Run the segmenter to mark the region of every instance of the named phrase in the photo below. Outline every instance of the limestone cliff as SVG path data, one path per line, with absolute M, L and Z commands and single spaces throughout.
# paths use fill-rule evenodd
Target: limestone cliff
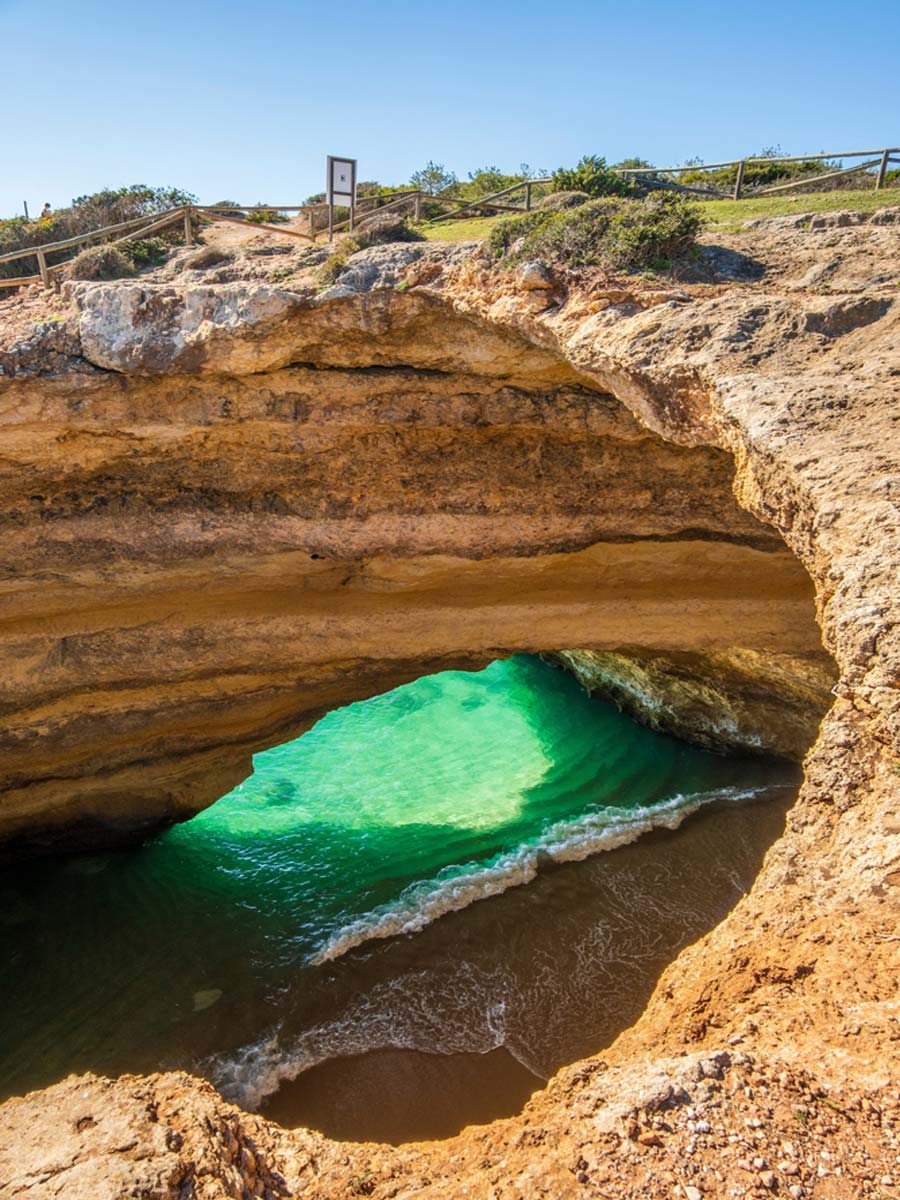
M 763 686 L 744 669 L 725 670 L 738 706 L 760 705 L 766 716 L 739 737 L 697 721 L 700 740 L 803 754 L 824 711 L 833 679 L 820 639 L 808 577 L 777 531 L 744 510 L 732 494 L 732 456 L 714 445 L 678 445 L 645 427 L 602 381 L 568 364 L 566 349 L 495 319 L 461 313 L 448 288 L 381 288 L 324 299 L 256 285 L 122 284 L 76 286 L 71 322 L 48 333 L 68 350 L 40 375 L 10 354 L 0 387 L 2 551 L 9 570 L 0 583 L 3 731 L 0 735 L 0 841 L 12 848 L 99 844 L 134 837 L 200 810 L 249 774 L 252 753 L 296 735 L 328 710 L 446 666 L 477 666 L 508 653 L 565 649 L 719 653 L 719 668 L 735 656 L 777 652 L 786 688 Z M 797 705 L 806 706 L 791 739 L 774 732 L 796 721 Z
M 201 778 L 235 779 L 253 748 L 288 735 L 329 705 L 437 666 L 519 649 L 592 651 L 618 685 L 665 688 L 690 676 L 689 703 L 717 690 L 741 721 L 755 719 L 720 679 L 693 676 L 719 663 L 768 689 L 808 722 L 826 673 L 810 612 L 838 669 L 833 704 L 806 759 L 804 788 L 754 887 L 721 925 L 667 968 L 643 1017 L 602 1055 L 563 1071 L 517 1118 L 442 1143 L 393 1149 L 342 1145 L 240 1114 L 185 1077 L 71 1082 L 4 1107 L 6 1196 L 146 1194 L 152 1196 L 580 1196 L 885 1195 L 897 1185 L 900 782 L 898 431 L 900 228 L 895 210 L 865 221 L 846 216 L 750 231 L 707 251 L 708 280 L 664 293 L 646 282 L 563 275 L 539 298 L 475 259 L 441 268 L 435 250 L 408 261 L 407 290 L 353 291 L 345 281 L 333 298 L 266 293 L 256 321 L 241 293 L 135 285 L 79 292 L 80 315 L 5 356 L 2 403 L 5 531 L 1 626 L 7 690 L 5 837 L 52 836 L 85 813 L 115 822 L 143 777 L 156 778 L 124 823 L 169 819 L 209 800 Z M 758 281 L 723 281 L 753 258 Z
M 818 651 L 805 656 L 783 654 L 771 649 L 692 650 L 652 651 L 627 647 L 621 651 L 566 650 L 544 657 L 570 670 L 591 695 L 610 700 L 635 719 L 655 729 L 677 735 L 710 749 L 763 752 L 800 760 L 814 741 L 820 722 L 830 703 L 834 677 L 831 665 Z

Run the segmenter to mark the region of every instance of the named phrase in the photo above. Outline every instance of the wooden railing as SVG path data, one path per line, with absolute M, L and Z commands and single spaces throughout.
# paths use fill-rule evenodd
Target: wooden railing
M 741 198 L 774 194 L 815 185 L 859 172 L 873 172 L 876 191 L 884 186 L 889 165 L 900 164 L 900 147 L 787 157 L 754 157 L 717 163 L 667 167 L 610 168 L 627 178 L 641 178 L 645 186 L 673 190 L 706 198 Z M 304 205 L 188 205 L 133 219 L 52 243 L 28 247 L 0 255 L 0 265 L 28 258 L 36 258 L 39 273 L 15 278 L 0 278 L 0 289 L 41 282 L 47 288 L 55 275 L 64 270 L 70 259 L 49 266 L 47 256 L 79 247 L 101 238 L 117 235 L 109 244 L 139 239 L 182 220 L 186 246 L 193 245 L 193 225 L 195 214 L 247 227 L 246 217 L 236 215 L 260 212 L 306 214 L 307 232 L 256 220 L 252 228 L 312 242 L 325 230 L 317 227 L 317 218 L 328 210 L 326 202 Z M 478 199 L 462 201 L 443 192 L 432 195 L 416 189 L 359 198 L 354 216 L 334 225 L 335 230 L 353 226 L 353 222 L 375 213 L 408 208 L 415 221 L 421 220 L 425 205 L 449 206 L 448 211 L 430 219 L 435 223 L 480 211 L 521 213 L 531 210 L 535 192 L 553 184 L 553 177 L 530 178 Z M 767 166 L 825 160 L 839 161 L 857 158 L 865 160 L 850 167 L 827 172 L 806 175 L 784 183 L 751 188 L 745 184 L 746 168 L 755 165 Z M 679 183 L 678 177 L 686 173 L 721 170 L 736 167 L 735 186 L 727 192 L 713 187 L 694 187 Z M 510 202 L 517 193 L 522 193 L 521 203 Z
M 29 258 L 37 259 L 38 273 L 14 278 L 0 278 L 0 289 L 24 286 L 40 282 L 46 287 L 50 286 L 55 276 L 64 270 L 71 260 L 48 265 L 48 256 L 82 247 L 99 239 L 112 239 L 107 243 L 113 245 L 130 240 L 139 240 L 179 221 L 183 221 L 185 246 L 193 245 L 193 224 L 195 215 L 248 227 L 246 217 L 237 215 L 259 212 L 270 213 L 294 212 L 307 215 L 308 232 L 259 221 L 254 221 L 251 228 L 313 242 L 323 230 L 316 228 L 316 217 L 327 210 L 327 203 L 308 205 L 189 205 L 111 225 L 58 241 L 29 246 L 0 255 L 0 265 Z M 405 203 L 411 205 L 415 220 L 421 220 L 423 199 L 444 203 L 455 203 L 439 197 L 428 197 L 421 191 L 407 191 L 360 198 L 356 208 L 356 221 L 376 210 L 393 210 Z M 340 230 L 351 223 L 348 219 L 334 227 Z
M 179 207 L 159 213 L 146 215 L 55 242 L 32 246 L 0 255 L 0 265 L 10 262 L 28 258 L 37 258 L 39 274 L 14 278 L 0 278 L 0 288 L 16 287 L 39 282 L 46 287 L 50 286 L 53 276 L 63 270 L 68 264 L 69 260 L 50 266 L 47 262 L 47 255 L 83 246 L 99 238 L 106 238 L 113 234 L 123 234 L 109 242 L 113 245 L 130 240 L 138 240 L 180 220 L 184 223 L 185 243 L 190 246 L 193 242 L 191 207 Z
M 657 181 L 657 186 L 667 186 L 721 198 L 741 199 L 746 195 L 763 196 L 815 185 L 859 172 L 876 170 L 873 189 L 878 190 L 884 186 L 889 164 L 900 164 L 900 147 L 837 153 L 823 153 L 785 157 L 752 157 L 724 162 L 673 167 L 612 168 L 626 177 L 640 177 L 651 186 Z M 744 182 L 747 167 L 753 165 L 765 166 L 830 160 L 839 161 L 861 157 L 864 161 L 852 166 L 824 173 L 812 173 L 787 182 L 749 189 Z M 676 177 L 682 174 L 726 169 L 736 167 L 736 177 L 733 190 L 687 188 L 679 184 Z

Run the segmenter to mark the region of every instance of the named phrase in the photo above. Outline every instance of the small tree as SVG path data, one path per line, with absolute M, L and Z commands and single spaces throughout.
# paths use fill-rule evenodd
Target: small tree
M 429 160 L 425 167 L 418 171 L 414 172 L 410 179 L 411 186 L 430 195 L 434 195 L 456 185 L 458 181 L 457 176 L 452 172 L 447 170 L 443 164 L 439 164 Z
M 559 168 L 552 176 L 554 191 L 582 191 L 593 197 L 616 195 L 625 197 L 633 192 L 633 185 L 621 176 L 613 172 L 607 165 L 604 157 L 593 155 L 585 155 L 574 168 Z

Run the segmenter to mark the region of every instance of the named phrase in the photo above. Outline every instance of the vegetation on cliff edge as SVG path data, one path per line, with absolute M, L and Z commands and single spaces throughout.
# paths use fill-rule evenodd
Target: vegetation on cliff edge
M 487 247 L 489 255 L 510 263 L 539 258 L 558 265 L 576 267 L 604 265 L 620 270 L 664 269 L 691 252 L 704 221 L 697 208 L 680 197 L 663 193 L 641 200 L 607 197 L 562 210 L 540 209 L 499 222 L 491 232 Z

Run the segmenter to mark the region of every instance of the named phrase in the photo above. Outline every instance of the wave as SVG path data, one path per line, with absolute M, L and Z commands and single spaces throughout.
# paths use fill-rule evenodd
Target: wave
M 534 1008 L 534 996 L 522 994 L 516 975 L 499 959 L 487 963 L 465 962 L 453 964 L 451 976 L 439 980 L 440 1001 L 435 1003 L 435 983 L 427 966 L 376 983 L 327 1020 L 300 1031 L 291 1030 L 289 1017 L 267 1031 L 257 1041 L 196 1065 L 228 1099 L 253 1111 L 287 1082 L 325 1061 L 387 1048 L 444 1054 L 485 1053 L 502 1046 L 538 1078 L 547 1078 L 559 1064 L 551 1056 L 545 1063 L 537 1049 L 541 1042 L 522 1023 L 522 1014 Z M 727 788 L 676 796 L 661 804 L 625 812 L 620 809 L 599 810 L 550 826 L 532 842 L 489 863 L 448 869 L 432 880 L 411 886 L 395 901 L 336 931 L 312 959 L 323 964 L 370 940 L 418 931 L 444 914 L 530 881 L 539 871 L 542 861 L 573 862 L 633 842 L 654 828 L 675 828 L 698 809 L 713 802 L 749 800 L 774 790 L 772 784 L 751 788 Z M 596 961 L 597 951 L 594 945 L 589 958 Z M 593 940 L 598 932 L 589 930 L 585 934 Z
M 576 819 L 554 823 L 534 839 L 486 864 L 473 863 L 445 868 L 432 879 L 411 884 L 394 900 L 339 928 L 307 961 L 312 967 L 333 961 L 366 942 L 415 933 L 443 916 L 532 881 L 536 877 L 542 861 L 575 862 L 631 843 L 656 828 L 674 829 L 700 808 L 715 801 L 747 801 L 769 790 L 768 785 L 752 788 L 723 788 L 673 797 L 659 804 L 628 810 L 607 808 L 587 813 Z
M 211 1080 L 225 1098 L 253 1112 L 285 1084 L 324 1062 L 360 1055 L 385 1048 L 451 1055 L 462 1053 L 486 1053 L 503 1046 L 540 1080 L 549 1077 L 509 1045 L 502 999 L 497 999 L 515 985 L 515 980 L 502 967 L 491 975 L 467 963 L 454 974 L 454 990 L 459 999 L 458 1007 L 435 1002 L 432 982 L 426 969 L 376 984 L 352 1002 L 336 1017 L 291 1034 L 283 1022 L 267 1030 L 259 1039 L 232 1052 L 214 1056 L 194 1065 L 196 1070 Z

